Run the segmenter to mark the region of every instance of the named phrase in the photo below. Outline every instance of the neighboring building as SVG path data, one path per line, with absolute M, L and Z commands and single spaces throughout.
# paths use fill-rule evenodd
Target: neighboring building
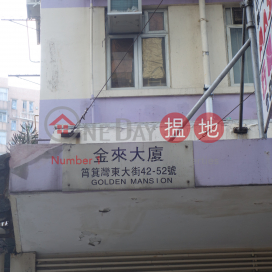
M 272 178 L 272 139 L 258 139 L 258 126 L 250 53 L 246 53 L 245 97 L 252 94 L 244 103 L 244 122 L 249 130 L 248 134 L 240 135 L 233 133 L 233 127 L 238 126 L 239 108 L 233 110 L 239 103 L 239 62 L 223 80 L 214 92 L 213 99 L 214 112 L 223 118 L 228 114 L 228 120 L 224 121 L 225 131 L 221 140 L 209 145 L 197 140 L 193 128 L 185 142 L 168 144 L 160 133 L 160 122 L 168 113 L 177 112 L 186 115 L 203 94 L 205 71 L 202 58 L 209 55 L 211 78 L 212 83 L 239 49 L 241 38 L 241 11 L 238 0 L 206 0 L 206 18 L 200 17 L 200 8 L 197 0 L 164 0 L 157 11 L 160 0 L 41 0 L 41 89 L 39 138 L 51 140 L 48 144 L 16 146 L 11 154 L 9 189 L 17 253 L 11 259 L 12 272 L 57 271 L 251 271 L 255 270 L 271 271 L 272 247 L 272 212 L 271 208 Z M 209 51 L 203 51 L 200 25 L 203 20 L 207 21 Z M 68 133 L 97 95 L 99 96 L 71 138 Z M 28 0 L 29 9 L 38 5 L 38 1 Z M 192 120 L 205 111 L 204 104 Z M 137 33 L 146 22 L 146 27 L 137 39 Z M 155 16 L 147 23 L 153 11 Z
M 18 130 L 22 131 L 22 125 L 28 122 L 33 122 L 33 130 L 35 127 L 35 122 L 37 131 L 38 130 L 39 104 L 40 93 L 38 90 L 22 88 L 17 87 L 9 86 L 8 82 L 8 78 L 0 78 L 0 154 L 3 154 L 7 152 L 7 148 L 6 147 L 11 138 L 14 133 L 18 132 Z

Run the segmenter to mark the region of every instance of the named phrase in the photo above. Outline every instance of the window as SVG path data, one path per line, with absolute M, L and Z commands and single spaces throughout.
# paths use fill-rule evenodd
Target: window
M 225 8 L 226 15 L 227 35 L 229 60 L 231 60 L 238 51 L 242 46 L 242 8 Z M 253 72 L 252 67 L 251 52 L 249 47 L 245 53 L 244 76 L 244 83 L 253 83 Z M 238 62 L 234 66 L 232 70 L 231 68 L 230 74 L 231 84 L 240 84 L 241 72 L 241 57 Z M 245 40 L 249 39 L 248 38 L 248 31 L 246 30 Z
M 7 122 L 7 111 L 0 111 L 0 122 Z
M 0 144 L 6 145 L 6 139 L 7 133 L 4 131 L 0 131 Z
M 16 131 L 16 120 L 12 120 L 11 123 L 11 129 L 12 131 Z
M 17 109 L 17 100 L 12 99 L 12 109 Z
M 29 102 L 29 112 L 33 112 L 33 102 Z
M 138 0 L 111 0 L 110 3 L 110 11 L 112 12 L 116 11 L 117 12 L 123 12 L 138 11 L 140 6 Z
M 23 101 L 23 111 L 27 111 L 27 101 Z
M 167 13 L 165 10 L 161 10 L 152 15 L 154 11 L 144 11 L 144 19 L 146 24 L 150 18 L 151 18 L 144 31 L 139 37 L 137 41 L 133 44 L 136 39 L 137 35 L 128 34 L 122 35 L 108 35 L 107 44 L 107 69 L 108 77 L 112 76 L 107 85 L 108 89 L 123 88 L 129 89 L 132 88 L 136 88 L 169 87 L 168 46 Z
M 8 89 L 4 88 L 0 88 L 0 100 L 3 101 L 8 101 Z
M 21 127 L 22 125 L 21 129 L 22 127 L 22 132 L 26 132 L 26 122 L 22 122 Z

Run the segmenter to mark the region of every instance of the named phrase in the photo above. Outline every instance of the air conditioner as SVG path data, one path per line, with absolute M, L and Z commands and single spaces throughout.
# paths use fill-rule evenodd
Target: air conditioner
M 139 33 L 142 28 L 142 0 L 108 0 L 108 19 L 109 33 L 112 34 L 135 33 Z
M 33 4 L 40 3 L 40 0 L 27 0 L 27 4 Z
M 36 19 L 40 17 L 40 0 L 27 0 L 27 18 L 30 19 Z

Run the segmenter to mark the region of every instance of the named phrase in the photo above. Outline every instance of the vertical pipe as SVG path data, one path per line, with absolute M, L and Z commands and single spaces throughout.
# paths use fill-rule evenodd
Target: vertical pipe
M 241 71 L 240 88 L 240 104 L 239 121 L 239 131 L 241 132 L 243 124 L 243 104 L 244 86 L 244 65 L 245 53 L 244 53 L 241 58 Z M 245 41 L 245 34 L 246 28 L 245 30 L 246 24 L 246 11 L 244 6 L 243 11 L 243 20 L 242 37 L 242 46 L 244 45 Z
M 90 82 L 91 96 L 91 100 L 94 99 L 94 94 L 93 69 L 93 4 L 91 0 L 90 2 L 90 47 L 89 45 L 90 51 Z M 92 119 L 92 123 L 96 122 L 95 121 L 94 114 L 94 105 L 93 103 L 91 111 Z
M 208 44 L 207 27 L 207 23 L 205 11 L 205 0 L 199 0 L 199 4 L 200 22 L 201 31 L 202 47 L 203 64 L 204 80 L 204 89 L 206 89 L 206 90 L 210 87 L 211 81 L 210 73 L 209 52 Z M 213 107 L 212 98 L 213 97 L 209 96 L 206 101 L 206 112 L 213 112 Z
M 255 27 L 252 16 L 252 11 L 251 9 L 252 5 L 252 1 L 248 0 L 244 2 L 246 2 L 247 29 L 248 28 L 249 39 L 251 40 L 251 47 L 252 63 L 253 71 L 254 83 L 255 93 L 257 108 L 258 123 L 259 131 L 259 137 L 261 138 L 265 138 L 266 136 L 264 133 L 264 124 L 262 106 L 262 97 L 260 83 L 260 78 L 258 60 L 257 42 L 255 30 Z

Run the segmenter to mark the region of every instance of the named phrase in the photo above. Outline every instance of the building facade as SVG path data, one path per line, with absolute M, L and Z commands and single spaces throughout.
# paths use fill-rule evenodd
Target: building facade
M 238 126 L 240 66 L 239 62 L 221 82 L 212 95 L 213 112 L 224 119 L 224 133 L 220 141 L 208 144 L 198 140 L 192 128 L 197 116 L 205 112 L 204 104 L 191 121 L 191 130 L 185 142 L 173 143 L 165 141 L 160 131 L 160 122 L 167 114 L 176 113 L 187 114 L 203 94 L 205 88 L 215 80 L 239 49 L 241 45 L 242 11 L 237 0 L 207 0 L 204 6 L 206 16 L 201 16 L 199 1 L 177 0 L 108 1 L 102 0 L 42 0 L 40 12 L 41 20 L 41 89 L 39 137 L 48 141 L 38 145 L 24 145 L 15 147 L 11 154 L 9 187 L 17 254 L 11 257 L 11 271 L 217 271 L 254 270 L 271 271 L 272 245 L 271 189 L 272 179 L 271 164 L 272 160 L 271 139 L 258 139 L 258 125 L 250 52 L 245 53 L 245 87 L 244 124 L 248 129 L 248 134 L 238 135 L 233 132 L 233 127 Z M 201 25 L 204 20 L 207 26 L 208 50 L 204 49 Z M 74 126 L 85 111 L 81 124 L 73 131 Z M 202 62 L 209 55 L 209 70 Z M 210 83 L 205 82 L 209 72 Z
M 36 123 L 36 130 L 38 130 L 39 101 L 40 95 L 39 90 L 34 90 L 16 87 L 10 86 L 8 83 L 8 78 L 0 78 L 0 130 L 0 154 L 3 154 L 7 152 L 7 144 L 11 139 L 12 135 L 22 129 L 21 125 L 23 125 L 28 122 L 33 122 L 33 130 L 35 127 L 35 121 Z
M 43 1 L 41 8 L 41 14 L 44 22 L 42 26 L 43 32 L 41 36 L 42 45 L 40 134 L 42 138 L 48 138 L 47 128 L 52 134 L 53 128 L 48 125 L 61 114 L 57 107 L 67 107 L 75 112 L 66 112 L 74 123 L 84 112 L 85 108 L 89 106 L 92 98 L 100 95 L 86 116 L 85 123 L 115 123 L 117 118 L 125 118 L 133 122 L 160 122 L 165 115 L 170 112 L 179 112 L 186 115 L 203 93 L 204 81 L 202 46 L 198 1 L 163 1 L 151 22 L 147 25 L 139 37 L 134 33 L 112 33 L 107 12 L 107 1 L 94 1 L 89 5 L 88 1 L 67 2 L 63 1 Z M 207 29 L 210 63 L 210 75 L 212 83 L 238 50 L 241 42 L 241 11 L 239 7 L 239 1 L 228 1 L 224 3 L 216 1 L 208 1 L 206 7 Z M 231 72 L 223 80 L 214 92 L 214 111 L 222 118 L 239 104 L 239 96 L 240 64 L 237 64 Z M 254 92 L 250 52 L 248 48 L 246 55 L 245 94 Z M 250 120 L 257 119 L 254 94 L 246 100 L 244 107 L 244 118 Z M 142 28 L 159 3 L 155 1 L 147 3 L 143 2 Z M 121 55 L 125 52 L 128 45 L 137 38 L 137 40 L 130 49 L 130 51 L 116 72 L 109 79 L 117 64 Z M 238 120 L 239 108 L 228 115 L 228 120 Z M 199 110 L 198 115 L 205 112 L 205 105 Z

